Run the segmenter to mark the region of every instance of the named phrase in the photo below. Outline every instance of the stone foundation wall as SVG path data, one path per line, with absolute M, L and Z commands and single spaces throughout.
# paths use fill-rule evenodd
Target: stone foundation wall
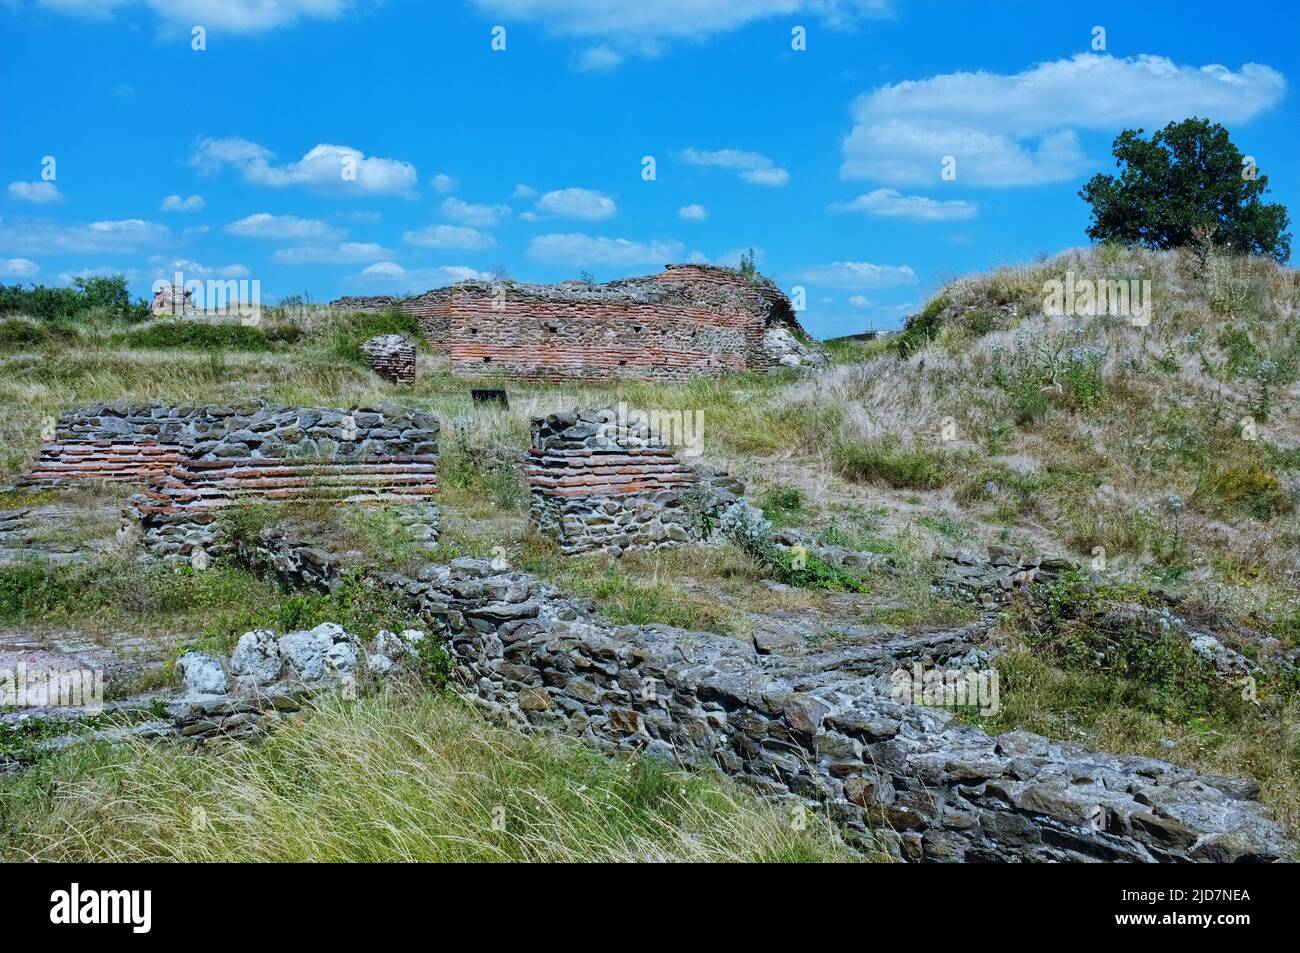
M 902 666 L 957 664 L 983 627 L 904 638 L 895 646 L 851 645 L 793 658 L 758 654 L 752 644 L 729 637 L 657 626 L 618 626 L 600 619 L 546 583 L 519 571 L 494 571 L 486 560 L 456 559 L 448 565 L 428 565 L 415 576 L 389 575 L 382 580 L 448 642 L 465 696 L 491 717 L 528 729 L 551 729 L 578 735 L 595 743 L 688 764 L 708 763 L 771 796 L 789 799 L 791 810 L 825 809 L 854 844 L 910 861 L 1275 861 L 1291 848 L 1284 831 L 1266 815 L 1251 781 L 1201 775 L 1156 759 L 1107 755 L 1021 731 L 994 736 L 962 725 L 946 710 L 891 701 L 890 675 Z M 296 544 L 281 537 L 267 542 L 276 559 L 291 565 Z M 985 567 L 985 575 L 1007 575 L 997 590 L 1012 591 L 1015 567 Z
M 733 270 L 699 265 L 670 265 L 659 275 L 596 284 L 569 282 L 553 285 L 532 285 L 513 282 L 465 282 L 404 300 L 398 306 L 418 319 L 431 347 L 448 353 L 453 371 L 468 376 L 494 375 L 559 380 L 619 378 L 678 380 L 733 371 L 815 362 L 818 354 L 795 339 L 802 331 L 790 303 L 777 287 L 761 277 L 750 279 Z M 336 304 L 377 311 L 392 308 L 392 299 L 351 299 Z
M 652 548 L 704 539 L 705 496 L 701 491 L 701 476 L 654 436 L 619 430 L 612 409 L 577 411 L 533 419 L 527 474 L 530 486 L 530 519 L 541 532 L 557 541 L 566 553 L 599 552 L 619 553 L 630 548 Z

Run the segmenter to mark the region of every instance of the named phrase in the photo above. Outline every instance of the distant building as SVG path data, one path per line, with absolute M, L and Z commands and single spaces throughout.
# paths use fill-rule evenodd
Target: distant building
M 151 311 L 154 315 L 171 314 L 182 314 L 193 309 L 191 301 L 192 291 L 169 283 L 165 283 L 155 291 L 151 306 Z

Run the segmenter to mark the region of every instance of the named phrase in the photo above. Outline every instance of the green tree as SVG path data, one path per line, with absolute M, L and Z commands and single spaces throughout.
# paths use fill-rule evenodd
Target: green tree
M 1090 239 L 1165 248 L 1185 246 L 1201 235 L 1208 235 L 1213 243 L 1240 253 L 1269 255 L 1281 264 L 1290 257 L 1289 219 L 1285 205 L 1264 202 L 1260 199 L 1268 190 L 1268 180 L 1231 142 L 1226 128 L 1206 119 L 1192 118 L 1168 125 L 1145 140 L 1141 130 L 1125 129 L 1113 142 L 1113 153 L 1121 170 L 1119 177 L 1099 173 L 1083 186 L 1079 194 L 1092 208 L 1092 220 L 1087 231 Z

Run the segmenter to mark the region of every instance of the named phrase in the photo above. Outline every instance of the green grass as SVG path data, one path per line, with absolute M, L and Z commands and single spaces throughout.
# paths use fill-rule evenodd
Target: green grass
M 42 761 L 24 774 L 0 783 L 0 859 L 9 860 L 152 862 L 341 861 L 529 861 L 535 862 L 686 861 L 851 861 L 859 858 L 841 845 L 825 817 L 809 814 L 804 830 L 796 830 L 790 810 L 763 802 L 712 774 L 683 772 L 649 759 L 606 757 L 570 739 L 522 734 L 490 726 L 456 703 L 442 698 L 391 695 L 350 703 L 329 700 L 257 744 L 236 744 L 198 754 L 171 744 L 81 745 Z

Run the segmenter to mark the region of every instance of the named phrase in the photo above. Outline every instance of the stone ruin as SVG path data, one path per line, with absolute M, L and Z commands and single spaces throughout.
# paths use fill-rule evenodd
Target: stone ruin
M 25 485 L 52 486 L 85 479 L 147 483 L 145 491 L 131 499 L 131 514 L 143 526 L 145 548 L 170 563 L 222 555 L 230 546 L 221 538 L 220 515 L 225 508 L 242 501 L 317 501 L 387 507 L 425 544 L 436 545 L 441 517 L 435 501 L 438 488 L 438 418 L 391 405 L 345 409 L 272 407 L 257 403 L 229 406 L 171 406 L 115 404 L 92 406 L 63 415 L 39 457 L 19 482 Z
M 468 281 L 410 298 L 352 297 L 336 300 L 337 307 L 376 312 L 398 309 L 418 318 L 430 348 L 448 355 L 453 372 L 464 376 L 504 375 L 529 379 L 566 380 L 632 378 L 672 381 L 727 372 L 820 364 L 824 358 L 803 330 L 787 297 L 769 280 L 725 268 L 691 264 L 668 265 L 661 274 L 602 283 L 572 281 L 552 285 Z
M 655 433 L 648 423 L 628 420 L 612 407 L 535 417 L 531 425 L 532 440 L 529 452 L 530 520 L 542 533 L 556 540 L 565 553 L 602 552 L 619 553 L 632 548 L 643 549 L 702 541 L 712 534 L 720 508 L 738 498 L 744 488 L 726 474 L 701 473 L 677 459 L 661 434 Z
M 402 335 L 389 334 L 372 337 L 361 346 L 370 370 L 391 383 L 406 384 L 414 383 L 416 379 L 416 350 L 414 342 Z
M 196 310 L 192 304 L 192 291 L 188 289 L 168 283 L 164 283 L 155 291 L 150 307 L 151 313 L 155 315 L 183 315 Z

